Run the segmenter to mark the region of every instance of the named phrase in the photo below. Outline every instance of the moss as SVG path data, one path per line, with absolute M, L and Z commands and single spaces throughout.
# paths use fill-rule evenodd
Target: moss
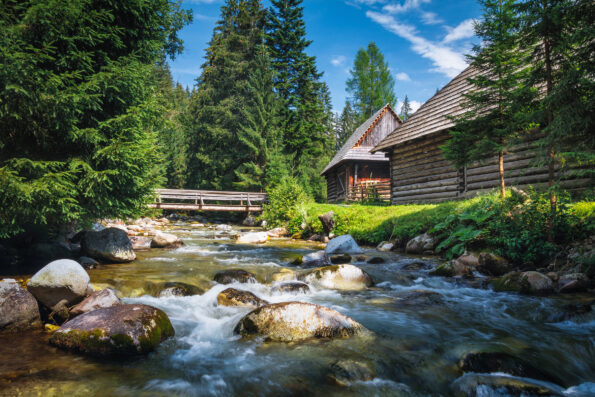
M 61 348 L 72 349 L 86 353 L 101 355 L 108 354 L 111 352 L 111 348 L 107 334 L 102 329 L 94 329 L 90 331 L 78 330 L 74 329 L 67 332 L 56 332 L 51 336 L 49 340 L 51 344 Z
M 520 274 L 515 272 L 516 273 L 509 273 L 499 278 L 492 280 L 492 285 L 495 291 L 502 292 L 519 292 L 523 291 L 523 286 L 519 279 Z
M 445 263 L 440 265 L 428 273 L 433 276 L 452 277 L 455 275 L 454 269 L 450 263 Z

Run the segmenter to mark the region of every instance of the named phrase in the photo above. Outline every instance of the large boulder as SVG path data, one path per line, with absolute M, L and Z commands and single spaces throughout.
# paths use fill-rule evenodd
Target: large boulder
M 359 254 L 363 253 L 362 249 L 359 247 L 351 235 L 341 235 L 343 236 L 336 237 L 330 240 L 325 248 L 325 252 L 327 256 L 333 254 L 345 253 L 348 254 Z
M 267 233 L 268 232 L 251 232 L 239 236 L 237 241 L 238 243 L 251 244 L 259 244 L 267 242 L 269 237 Z
M 121 304 L 121 300 L 117 296 L 115 291 L 111 288 L 107 288 L 102 290 L 94 292 L 72 308 L 70 310 L 70 314 L 74 316 L 80 315 L 84 313 L 103 308 L 110 307 Z
M 302 259 L 302 265 L 308 267 L 316 267 L 323 266 L 329 264 L 329 260 L 325 252 L 321 250 L 319 251 L 313 252 L 303 256 Z
M 406 253 L 421 254 L 427 251 L 433 251 L 436 243 L 435 239 L 427 233 L 423 234 L 415 237 L 406 243 Z
M 572 292 L 583 292 L 587 290 L 590 285 L 590 281 L 588 277 L 583 273 L 572 273 L 561 275 L 558 280 L 558 288 L 559 292 L 563 293 Z
M 180 247 L 184 245 L 183 241 L 177 236 L 173 234 L 168 233 L 158 232 L 153 237 L 151 243 L 151 248 L 175 248 Z
M 313 304 L 300 302 L 285 302 L 264 306 L 254 310 L 240 320 L 234 331 L 243 336 L 261 335 L 269 340 L 287 342 L 299 341 L 314 338 L 348 337 L 358 333 L 364 329 L 362 325 L 350 318 L 332 309 Z
M 428 273 L 433 276 L 454 277 L 460 277 L 471 278 L 473 275 L 473 268 L 467 265 L 463 262 L 458 260 L 452 260 L 438 266 Z
M 162 289 L 158 292 L 158 297 L 178 297 L 198 295 L 203 294 L 204 290 L 194 285 L 189 284 L 180 282 L 167 282 L 163 284 Z
M 481 273 L 493 276 L 501 276 L 512 271 L 513 267 L 506 259 L 500 256 L 487 252 L 483 252 L 479 255 L 477 268 Z
M 33 295 L 19 285 L 15 280 L 10 279 L 0 280 L 0 331 L 5 330 L 17 331 L 28 328 L 41 327 L 41 322 L 38 304 Z
M 327 213 L 319 215 L 318 217 L 322 224 L 323 229 L 324 233 L 328 236 L 332 231 L 336 225 L 335 215 L 333 211 L 332 211 L 327 212 Z
M 251 273 L 241 269 L 231 269 L 227 270 L 223 270 L 216 273 L 213 280 L 221 284 L 230 284 L 235 282 L 242 283 L 256 283 L 257 281 L 254 275 Z
M 150 306 L 139 304 L 118 305 L 107 308 L 103 308 L 85 313 L 63 324 L 50 338 L 50 343 L 55 346 L 92 355 L 132 355 L 148 353 L 154 349 L 159 343 L 167 338 L 174 336 L 174 330 L 169 319 L 165 313 L 159 309 Z
M 522 292 L 526 293 L 533 294 L 541 295 L 550 293 L 554 291 L 554 284 L 552 280 L 544 274 L 534 271 L 527 271 L 520 274 L 520 280 L 522 288 Z
M 89 283 L 89 276 L 82 266 L 74 260 L 66 259 L 61 259 L 50 263 L 37 272 L 29 281 L 26 288 L 45 306 L 49 308 L 54 309 L 58 303 L 69 306 L 79 302 L 87 295 Z
M 371 277 L 364 271 L 358 267 L 353 265 L 346 264 L 344 265 L 335 265 L 327 266 L 311 270 L 305 274 L 300 275 L 298 278 L 310 284 L 324 288 L 342 290 L 361 290 L 374 285 Z
M 103 261 L 120 263 L 133 261 L 136 257 L 130 240 L 126 232 L 117 228 L 109 228 L 99 231 L 89 231 L 85 232 L 82 238 L 81 243 L 82 252 L 87 256 Z
M 520 282 L 520 272 L 510 272 L 498 278 L 492 280 L 492 285 L 494 290 L 498 292 L 522 292 L 523 288 Z
M 252 293 L 248 291 L 239 290 L 232 288 L 228 288 L 218 294 L 217 299 L 218 304 L 224 306 L 248 307 L 253 308 L 263 306 L 268 304 L 268 302 L 258 297 Z
M 394 243 L 393 242 L 383 241 L 377 246 L 377 250 L 384 252 L 389 252 L 396 248 Z

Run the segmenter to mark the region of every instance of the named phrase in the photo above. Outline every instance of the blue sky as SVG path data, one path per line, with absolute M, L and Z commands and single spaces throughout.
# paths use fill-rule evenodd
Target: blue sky
M 361 48 L 374 40 L 383 53 L 396 80 L 396 92 L 400 105 L 406 93 L 416 107 L 428 99 L 466 66 L 464 54 L 468 53 L 473 43 L 478 40 L 473 35 L 472 20 L 480 16 L 481 9 L 475 0 L 304 0 L 303 4 L 308 38 L 313 41 L 308 50 L 308 54 L 316 56 L 319 70 L 324 72 L 323 78 L 330 87 L 334 111 L 341 112 L 346 98 L 345 84 L 356 53 Z M 183 7 L 193 9 L 194 22 L 182 30 L 180 34 L 185 43 L 185 52 L 170 63 L 174 79 L 186 86 L 192 87 L 204 60 L 204 52 L 211 37 L 213 28 L 219 17 L 219 9 L 224 0 L 183 0 Z M 269 6 L 269 1 L 263 1 L 265 6 Z

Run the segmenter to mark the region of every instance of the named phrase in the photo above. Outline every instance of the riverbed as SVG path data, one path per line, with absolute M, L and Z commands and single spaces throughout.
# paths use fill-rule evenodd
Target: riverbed
M 295 259 L 321 248 L 319 244 L 275 238 L 263 245 L 239 245 L 228 233 L 201 226 L 179 223 L 166 229 L 182 238 L 186 246 L 172 250 L 153 250 L 137 253 L 137 260 L 127 264 L 102 265 L 89 271 L 91 283 L 97 287 L 117 288 L 127 303 L 144 303 L 160 308 L 168 314 L 176 332 L 175 337 L 166 341 L 147 357 L 111 360 L 91 358 L 64 352 L 48 345 L 48 334 L 41 332 L 0 335 L 0 395 L 15 396 L 279 396 L 404 396 L 449 395 L 453 383 L 464 375 L 457 363 L 465 354 L 475 352 L 501 352 L 520 358 L 555 379 L 562 395 L 582 396 L 595 395 L 595 321 L 591 312 L 561 322 L 553 319 L 567 304 L 593 299 L 583 295 L 546 298 L 496 292 L 465 281 L 429 276 L 428 272 L 438 260 L 430 258 L 416 258 L 364 248 L 366 257 L 379 256 L 386 261 L 380 264 L 354 263 L 372 276 L 376 286 L 363 291 L 347 292 L 312 288 L 309 294 L 273 294 L 270 287 L 272 275 L 284 267 L 293 268 Z M 296 343 L 267 342 L 259 338 L 245 340 L 234 334 L 234 326 L 250 309 L 217 305 L 217 294 L 227 287 L 248 290 L 269 302 L 302 301 L 330 307 L 358 321 L 372 333 L 346 339 L 318 340 Z M 331 364 L 350 360 L 363 364 L 373 372 L 374 379 L 357 381 L 341 387 L 329 379 Z M 225 269 L 242 269 L 254 273 L 259 283 L 220 285 L 212 282 L 215 272 Z M 167 282 L 181 282 L 199 287 L 203 294 L 183 297 L 153 297 Z M 404 302 L 400 297 L 413 289 L 439 293 L 438 299 Z M 506 395 L 505 390 L 482 389 L 482 396 Z

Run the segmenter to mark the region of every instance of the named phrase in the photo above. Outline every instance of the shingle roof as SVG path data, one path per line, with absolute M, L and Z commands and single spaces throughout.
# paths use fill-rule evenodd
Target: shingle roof
M 386 104 L 367 120 L 357 128 L 321 173 L 320 175 L 323 175 L 340 163 L 346 160 L 359 160 L 382 161 L 388 161 L 384 153 L 370 153 L 370 147 L 355 147 L 360 141 L 374 126 L 381 118 L 386 111 L 390 111 L 396 118 L 400 120 L 390 105 L 391 104 Z
M 445 116 L 454 116 L 462 114 L 465 110 L 460 106 L 463 94 L 469 91 L 473 86 L 466 80 L 477 75 L 479 71 L 472 67 L 468 67 L 446 85 L 430 99 L 421 106 L 418 110 L 370 151 L 374 153 L 385 150 L 404 142 L 453 127 L 456 124 Z

